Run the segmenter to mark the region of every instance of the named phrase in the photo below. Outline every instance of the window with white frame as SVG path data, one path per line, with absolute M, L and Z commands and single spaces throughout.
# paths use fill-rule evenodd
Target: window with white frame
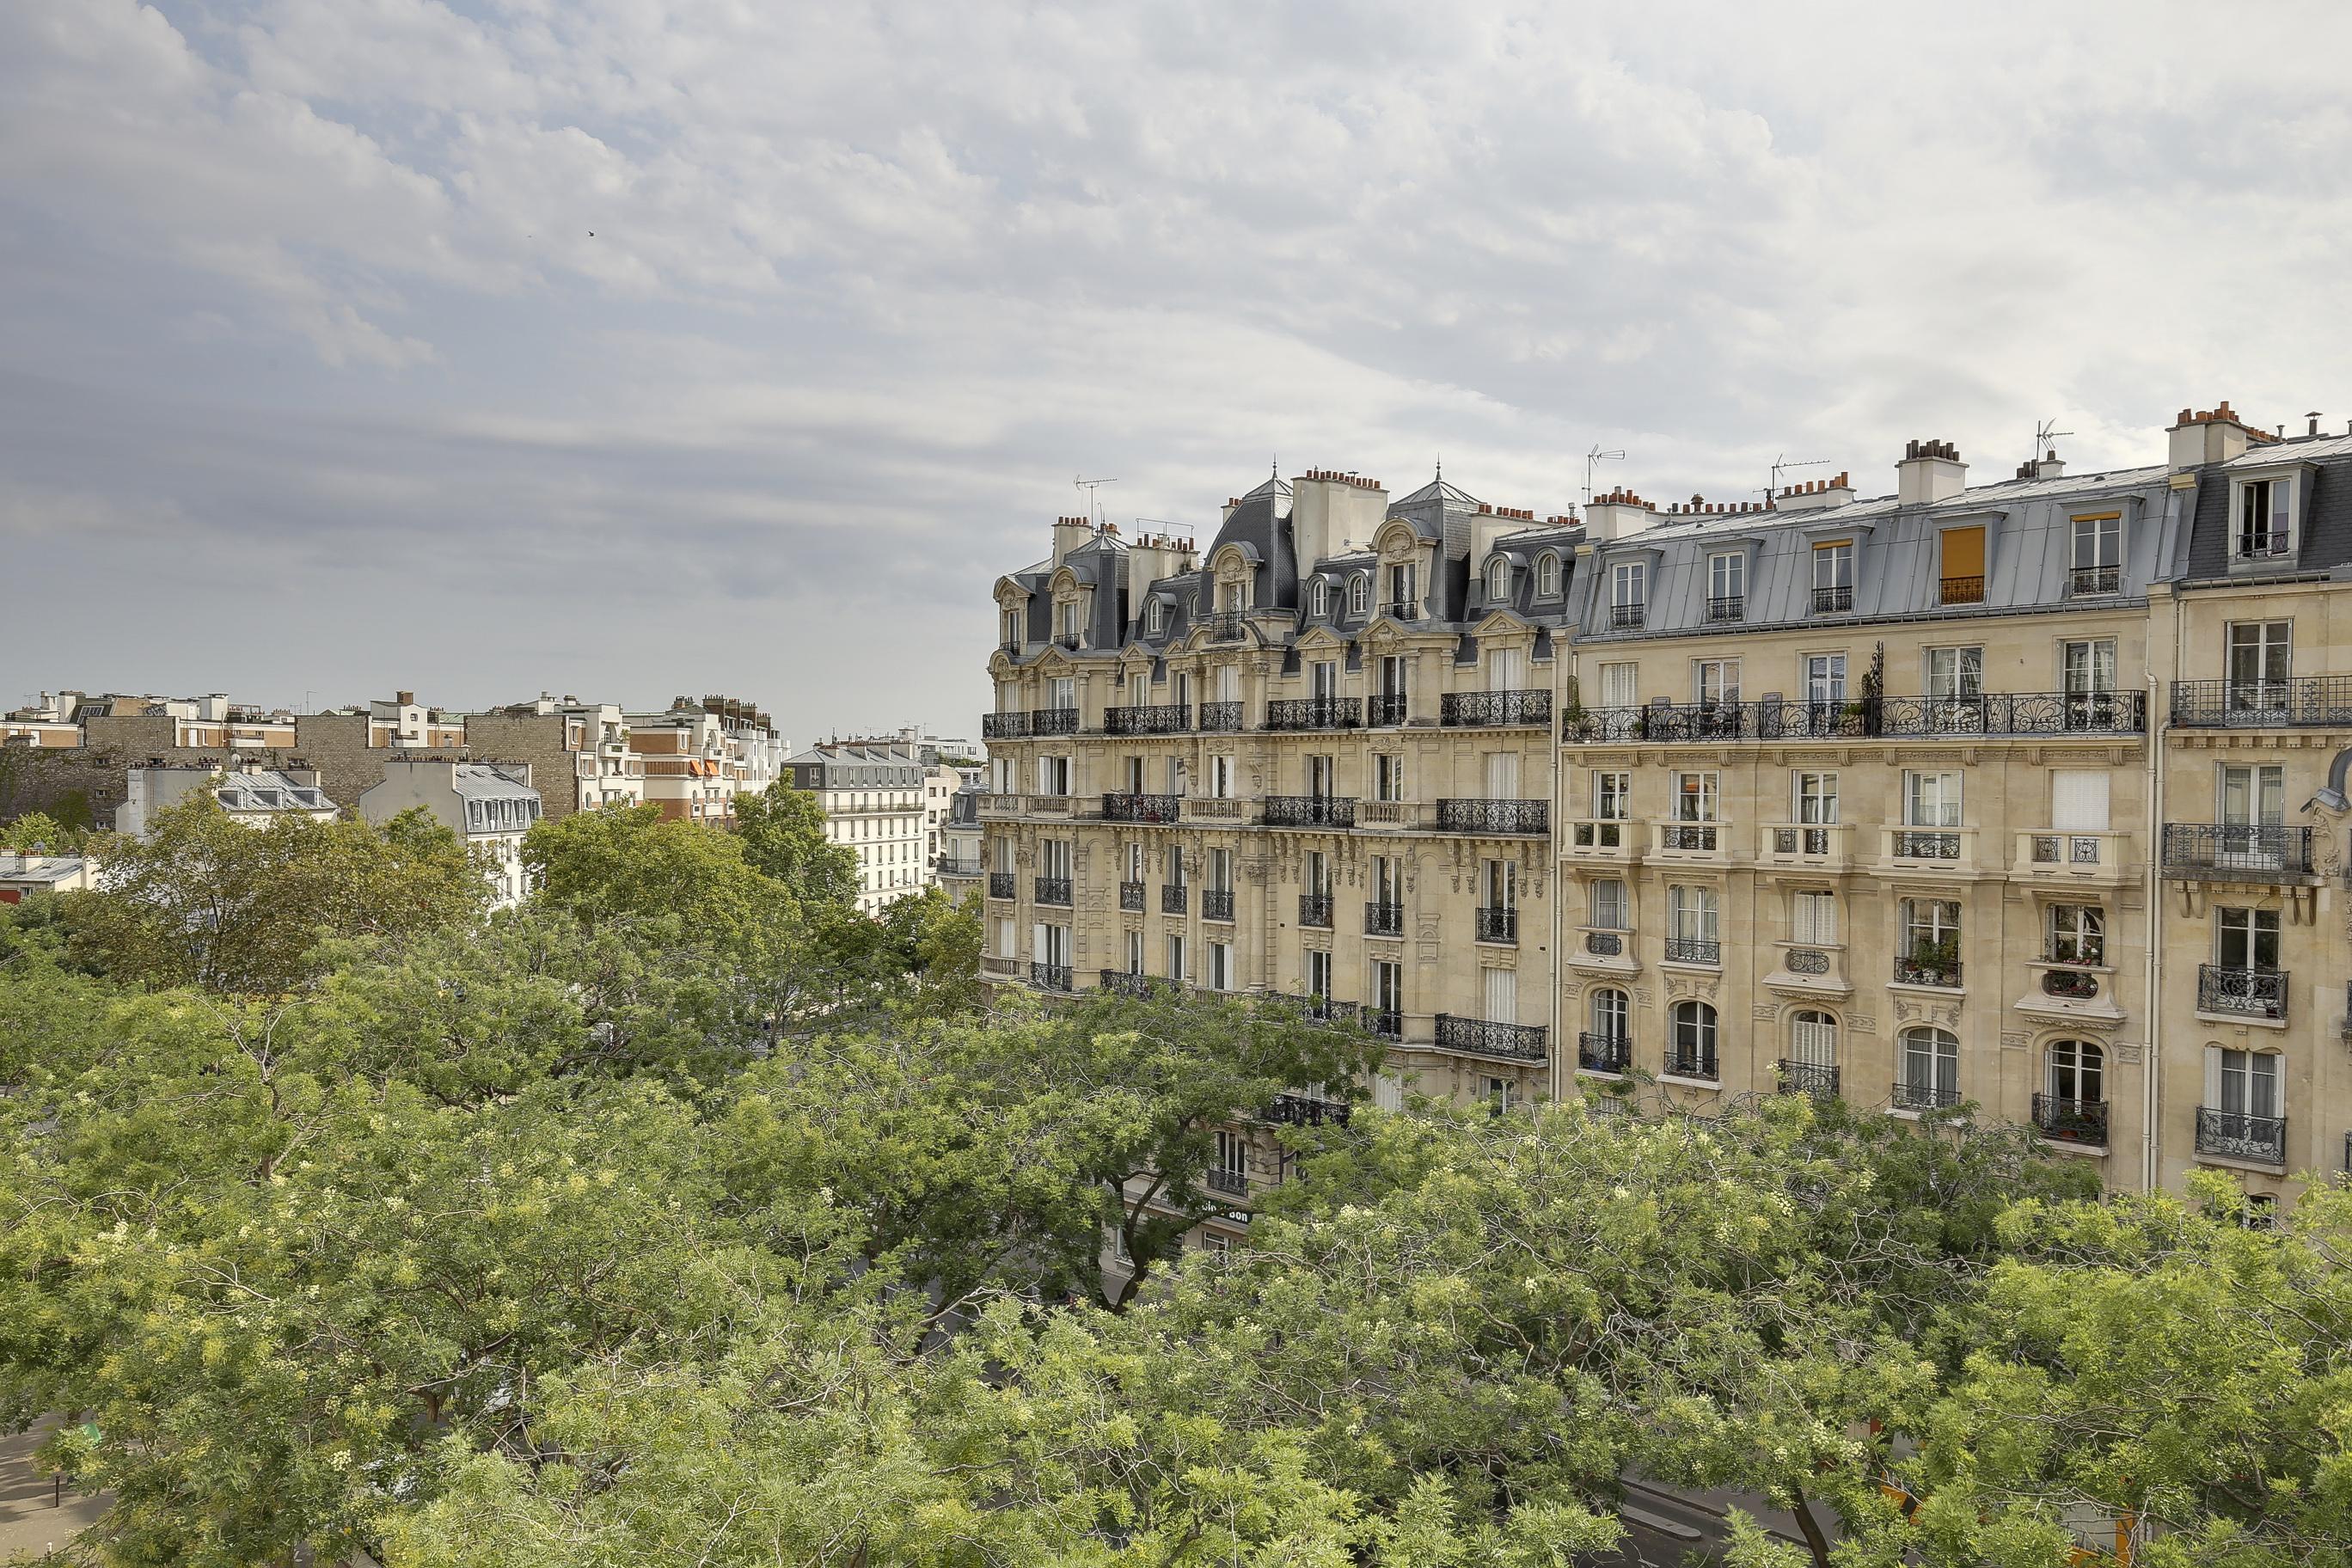
M 1180 982 L 1187 979 L 1186 956 L 1186 939 L 1181 933 L 1170 933 L 1166 939 L 1167 974 L 1170 979 Z
M 1794 821 L 1805 825 L 1832 826 L 1839 822 L 1838 774 L 1833 772 L 1801 772 L 1794 774 Z
M 1072 710 L 1077 706 L 1076 689 L 1076 683 L 1075 677 L 1055 677 L 1048 683 L 1052 708 L 1062 710 Z
M 2284 704 L 2291 661 L 2291 623 L 2284 620 L 2230 623 L 2226 639 L 2227 676 L 2231 708 L 2267 707 Z
M 1370 605 L 1370 579 L 1367 574 L 1359 573 L 1350 576 L 1348 586 L 1349 612 L 1359 616 L 1368 614 Z
M 1807 700 L 1814 704 L 1841 704 L 1845 699 L 1847 659 L 1843 653 L 1807 655 L 1803 662 Z
M 1412 618 L 1418 609 L 1417 566 L 1411 563 L 1399 563 L 1388 567 L 1388 598 L 1391 613 L 1402 618 Z
M 1070 792 L 1071 759 L 1066 755 L 1049 755 L 1037 758 L 1038 794 L 1050 796 L 1066 796 Z
M 1700 706 L 1735 705 L 1740 700 L 1740 661 L 1737 658 L 1717 658 L 1694 661 L 1694 698 Z
M 1186 885 L 1187 858 L 1182 846 L 1171 846 L 1168 854 L 1167 873 L 1166 877 L 1167 884 L 1181 888 Z
M 1718 942 L 1718 901 L 1716 889 L 1708 886 L 1675 884 L 1669 887 L 1670 935 L 1678 942 L 1714 945 Z
M 1327 950 L 1308 950 L 1306 955 L 1306 994 L 1328 1000 L 1332 994 L 1333 974 L 1332 953 Z
M 1167 606 L 1164 601 L 1155 598 L 1148 605 L 1147 624 L 1150 631 L 1156 635 L 1165 629 Z
M 1401 754 L 1375 753 L 1373 757 L 1374 800 L 1385 802 L 1397 802 L 1404 799 L 1404 759 Z
M 1321 618 L 1327 616 L 1328 609 L 1328 591 L 1327 584 L 1318 578 L 1313 584 L 1310 595 L 1309 613 L 1313 617 Z
M 1127 931 L 1125 935 L 1125 949 L 1126 973 L 1130 975 L 1141 975 L 1144 972 L 1145 952 L 1143 932 L 1138 930 Z
M 1643 561 L 1616 563 L 1612 569 L 1612 604 L 1613 607 L 1630 610 L 1641 608 L 1646 602 L 1647 563 Z
M 1707 559 L 1708 594 L 1711 610 L 1744 600 L 1747 557 L 1743 551 L 1710 554 Z
M 1677 772 L 1673 776 L 1672 818 L 1678 823 L 1711 823 L 1717 821 L 1719 795 L 1719 775 L 1712 771 Z
M 2112 639 L 2069 640 L 2063 643 L 2061 663 L 2063 691 L 2072 696 L 2113 694 L 2116 687 L 2116 646 Z
M 1962 773 L 1958 771 L 1906 771 L 1904 774 L 1904 826 L 1912 827 L 1949 828 L 1960 826 L 1962 819 Z
M 1905 1030 L 1899 1038 L 1897 1104 L 1905 1109 L 1916 1110 L 1948 1108 L 1958 1102 L 1957 1037 L 1948 1031 L 1934 1027 L 1916 1027 Z
M 1537 595 L 1541 597 L 1556 596 L 1559 592 L 1559 563 L 1557 555 L 1548 553 L 1539 557 L 1537 568 Z
M 1850 595 L 1854 582 L 1853 564 L 1853 547 L 1850 540 L 1818 543 L 1811 552 L 1812 572 L 1812 585 L 1818 595 L 1843 589 Z
M 1590 922 L 1592 928 L 1604 931 L 1623 931 L 1630 928 L 1629 909 L 1626 882 L 1616 879 L 1595 879 L 1590 887 Z
M 2206 1053 L 2206 1092 L 2208 1108 L 2233 1117 L 2276 1119 L 2280 1114 L 2280 1054 L 2273 1052 L 2208 1046 Z
M 1490 561 L 1486 574 L 1486 596 L 1490 604 L 1502 602 L 1508 598 L 1510 584 L 1510 564 L 1507 559 L 1498 556 Z
M 2268 973 L 2276 972 L 2279 957 L 2280 925 L 2278 910 L 2270 909 L 2226 907 L 2216 910 L 2215 963 L 2222 969 Z
M 1943 700 L 1972 700 L 1982 695 L 1982 648 L 1979 647 L 1929 648 L 1926 650 L 1925 684 L 1927 697 Z
M 1796 942 L 1819 946 L 1835 945 L 1840 941 L 1837 900 L 1834 892 L 1821 890 L 1800 890 L 1791 895 L 1791 938 Z
M 1231 798 L 1234 795 L 1235 759 L 1230 754 L 1212 754 L 1208 759 L 1209 797 L 1218 799 Z
M 2051 962 L 2095 966 L 2104 963 L 2105 911 L 2100 906 L 2068 903 L 2052 904 L 2047 916 L 2047 953 Z
M 1632 773 L 1626 771 L 1595 770 L 1591 774 L 1592 817 L 1599 820 L 1612 821 L 1630 820 L 1632 813 Z
M 2237 484 L 2236 525 L 2232 548 L 2233 558 L 2243 561 L 2268 559 L 2293 553 L 2295 480 L 2292 475 L 2274 478 L 2242 480 Z
M 1639 665 L 1633 662 L 1617 662 L 1600 665 L 1601 707 L 1615 709 L 1633 708 L 1639 705 Z
M 1234 990 L 1234 979 L 1231 944 L 1220 942 L 1212 942 L 1207 944 L 1209 965 L 1208 984 L 1211 989 L 1221 992 Z
M 2071 589 L 2074 594 L 2113 593 L 2120 588 L 2120 514 L 2114 512 L 2072 518 Z

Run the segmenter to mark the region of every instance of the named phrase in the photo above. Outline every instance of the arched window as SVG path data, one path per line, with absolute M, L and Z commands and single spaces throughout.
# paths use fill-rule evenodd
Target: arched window
M 1667 1071 L 1675 1076 L 1711 1079 L 1718 1077 L 1717 1050 L 1717 1016 L 1714 1006 L 1697 1000 L 1676 1003 L 1672 1011 Z
M 1958 1104 L 1959 1098 L 1958 1080 L 1958 1042 L 1956 1037 L 1942 1028 L 1922 1026 L 1903 1030 L 1898 1043 L 1898 1076 L 1893 1099 L 1897 1108 L 1915 1111 L 1946 1109 Z
M 1547 553 L 1539 558 L 1538 564 L 1537 594 L 1546 597 L 1556 595 L 1559 591 L 1559 557 Z
M 1327 583 L 1318 578 L 1313 584 L 1310 595 L 1310 615 L 1317 618 L 1327 616 L 1328 609 L 1328 594 Z
M 1490 602 L 1497 602 L 1507 599 L 1509 592 L 1510 568 L 1508 561 L 1498 557 L 1490 563 L 1486 574 L 1486 594 Z
M 1368 574 L 1359 573 L 1350 577 L 1349 584 L 1349 605 L 1350 613 L 1357 616 L 1363 616 L 1369 612 L 1370 581 Z
M 1830 1014 L 1808 1009 L 1796 1014 L 1792 1019 L 1790 1058 L 1782 1064 L 1783 1088 L 1789 1091 L 1833 1096 L 1838 1091 L 1837 1022 Z
M 1164 601 L 1155 599 L 1150 602 L 1148 612 L 1148 627 L 1155 635 L 1165 629 L 1167 605 Z

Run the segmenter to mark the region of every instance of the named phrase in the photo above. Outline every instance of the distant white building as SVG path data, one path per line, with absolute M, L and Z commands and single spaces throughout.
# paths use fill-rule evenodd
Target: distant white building
M 891 742 L 840 742 L 814 745 L 786 763 L 795 787 L 814 792 L 826 820 L 827 840 L 855 850 L 859 862 L 858 909 L 869 914 L 932 883 L 931 850 L 926 847 L 927 794 L 931 766 L 919 754 Z
M 298 813 L 323 822 L 338 819 L 341 811 L 319 786 L 319 773 L 313 768 L 274 770 L 249 764 L 225 771 L 216 767 L 166 765 L 131 767 L 127 772 L 125 802 L 116 809 L 114 830 L 128 837 L 144 836 L 157 813 L 196 794 L 209 794 L 231 818 L 249 826 L 262 826 L 279 816 Z
M 16 904 L 34 893 L 79 890 L 92 885 L 92 863 L 84 857 L 26 855 L 0 850 L 0 904 Z
M 519 903 L 530 889 L 520 849 L 524 835 L 541 816 L 541 801 L 528 763 L 461 762 L 439 758 L 395 758 L 386 761 L 383 779 L 360 795 L 357 807 L 366 820 L 381 826 L 409 808 L 421 806 L 486 857 L 496 907 L 508 908 Z

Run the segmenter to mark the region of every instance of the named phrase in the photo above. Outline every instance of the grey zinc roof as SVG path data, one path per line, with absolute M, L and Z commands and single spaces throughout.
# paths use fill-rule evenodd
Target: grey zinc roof
M 452 787 L 459 796 L 469 799 L 539 799 L 540 792 L 532 786 L 520 783 L 491 763 L 457 763 L 453 769 Z
M 321 809 L 331 804 L 320 789 L 298 783 L 286 773 L 271 770 L 230 774 L 217 790 L 216 797 L 223 809 L 230 811 L 292 810 Z
M 30 856 L 0 851 L 0 880 L 52 883 L 71 879 L 79 874 L 85 864 L 84 858 Z
M 2201 470 L 2185 574 L 2191 580 L 2223 578 L 2230 571 L 2230 478 L 2232 472 L 2300 462 L 2316 467 L 2304 507 L 2302 537 L 2296 555 L 2275 563 L 2277 571 L 2324 571 L 2352 564 L 2352 435 L 2294 438 L 2256 447 L 2236 458 Z
M 1252 603 L 1265 607 L 1294 605 L 1298 574 L 1288 526 L 1290 487 L 1271 480 L 1244 497 L 1223 523 L 1204 559 L 1213 561 L 1219 551 L 1229 545 L 1242 545 L 1254 558 Z M 1204 595 L 1211 592 L 1211 577 L 1202 574 L 1200 592 Z M 1209 607 L 1204 596 L 1200 607 Z

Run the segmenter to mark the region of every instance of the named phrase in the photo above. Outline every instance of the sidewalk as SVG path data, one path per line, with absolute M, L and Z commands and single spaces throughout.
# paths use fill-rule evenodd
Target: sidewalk
M 55 1423 L 45 1422 L 29 1433 L 0 1437 L 0 1564 L 37 1562 L 67 1542 L 100 1516 L 109 1500 L 103 1494 L 78 1493 L 68 1485 L 59 1494 L 51 1478 L 38 1471 L 31 1461 L 31 1454 Z

